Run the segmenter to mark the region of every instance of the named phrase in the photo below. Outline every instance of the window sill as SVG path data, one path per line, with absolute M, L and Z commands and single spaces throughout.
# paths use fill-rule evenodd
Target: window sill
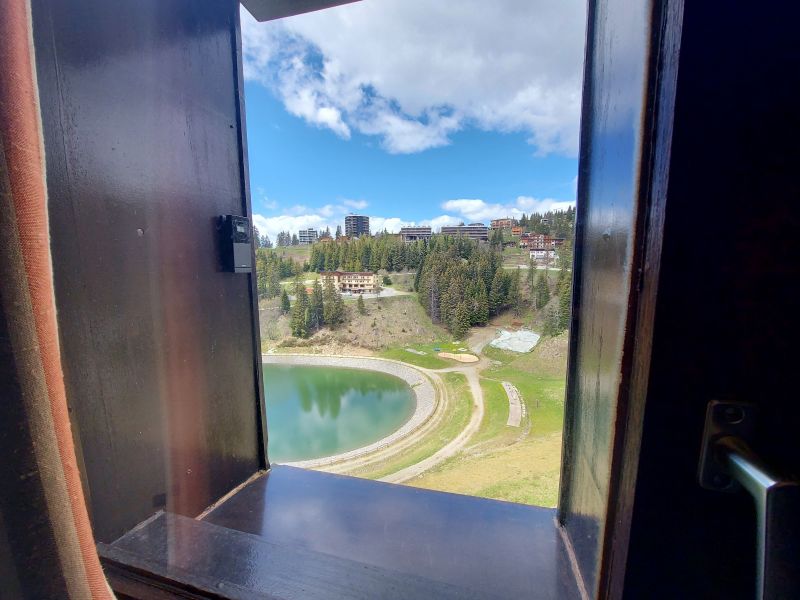
M 161 512 L 112 544 L 100 546 L 99 551 L 115 591 L 138 597 L 276 598 L 552 598 L 567 599 L 580 597 L 556 523 L 554 510 L 407 487 L 275 465 L 270 472 L 254 480 L 198 520 Z

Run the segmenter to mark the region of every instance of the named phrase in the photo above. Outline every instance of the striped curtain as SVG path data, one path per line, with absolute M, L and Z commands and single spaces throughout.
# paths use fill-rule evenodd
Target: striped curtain
M 84 499 L 72 438 L 59 351 L 49 241 L 43 146 L 37 96 L 29 0 L 3 0 L 0 10 L 0 486 L 0 598 L 55 598 L 98 599 L 113 598 L 99 562 Z

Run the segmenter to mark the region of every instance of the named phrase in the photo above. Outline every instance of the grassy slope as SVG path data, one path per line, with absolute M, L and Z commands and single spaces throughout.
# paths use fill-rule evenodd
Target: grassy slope
M 290 258 L 301 265 L 310 258 L 311 252 L 311 245 L 299 246 L 278 247 L 273 250 L 276 254 L 285 258 Z
M 286 351 L 305 351 L 312 346 L 315 351 L 337 354 L 346 354 L 355 350 L 388 351 L 387 357 L 413 363 L 417 356 L 402 350 L 410 344 L 423 350 L 426 345 L 431 346 L 439 340 L 446 340 L 448 335 L 445 330 L 431 322 L 414 295 L 405 295 L 365 301 L 367 315 L 361 315 L 357 310 L 355 302 L 346 302 L 348 322 L 335 330 L 324 329 L 309 340 L 297 340 L 289 336 L 289 316 L 279 316 L 277 308 L 277 300 L 261 301 L 261 306 L 267 308 L 261 312 L 262 346 L 266 349 L 274 347 L 283 339 Z M 430 355 L 431 362 L 436 368 L 452 364 Z
M 386 358 L 400 361 L 424 368 L 435 369 L 440 369 L 450 366 L 450 363 L 434 355 L 429 354 L 423 355 L 419 355 L 409 352 L 403 347 L 392 347 L 384 350 L 380 352 L 379 356 Z
M 467 348 L 463 341 L 451 341 L 443 337 L 432 342 L 424 343 L 409 343 L 391 347 L 381 352 L 380 356 L 405 362 L 425 368 L 438 369 L 445 368 L 460 364 L 456 361 L 437 357 L 438 352 L 459 353 L 460 349 Z M 410 352 L 406 349 L 408 348 L 426 353 L 421 355 Z M 441 329 L 442 336 L 448 335 Z
M 544 339 L 531 354 L 522 355 L 490 349 L 484 352 L 498 363 L 481 374 L 486 403 L 486 412 L 481 428 L 466 450 L 412 482 L 415 486 L 545 506 L 555 506 L 557 499 L 561 449 L 561 429 L 563 425 L 563 397 L 565 385 L 566 353 L 566 334 L 554 339 Z M 525 403 L 530 427 L 529 435 L 523 436 L 526 429 L 505 427 L 508 412 L 508 401 L 499 381 L 509 381 L 518 387 Z
M 442 378 L 448 391 L 448 397 L 453 404 L 449 408 L 448 414 L 442 421 L 421 443 L 414 446 L 375 467 L 360 473 L 353 473 L 359 476 L 376 479 L 395 472 L 412 465 L 432 455 L 458 435 L 468 423 L 473 402 L 465 376 L 459 373 L 443 373 Z
M 481 378 L 480 383 L 483 391 L 485 412 L 480 428 L 472 441 L 476 444 L 488 441 L 495 441 L 507 431 L 506 424 L 509 412 L 509 405 L 506 394 L 500 382 Z

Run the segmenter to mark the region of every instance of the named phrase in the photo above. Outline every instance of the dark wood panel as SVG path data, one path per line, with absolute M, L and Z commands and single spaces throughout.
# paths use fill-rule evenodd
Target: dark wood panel
M 110 541 L 161 507 L 192 516 L 264 465 L 259 429 L 257 362 L 251 277 L 220 272 L 215 241 L 215 218 L 222 213 L 249 213 L 249 200 L 244 185 L 238 69 L 236 58 L 238 3 L 232 0 L 79 0 L 68 2 L 33 1 L 34 31 L 45 143 L 57 306 L 68 397 L 80 442 L 95 532 L 99 540 Z
M 156 589 L 169 598 L 164 592 L 171 591 L 180 598 L 179 591 L 188 591 L 199 596 L 242 600 L 269 599 L 327 600 L 336 599 L 370 600 L 375 598 L 401 600 L 416 598 L 431 598 L 457 600 L 499 599 L 503 597 L 495 593 L 477 592 L 466 588 L 308 550 L 298 546 L 276 544 L 258 536 L 169 513 L 162 513 L 143 526 L 130 532 L 110 546 L 102 545 L 100 552 L 106 566 L 110 566 L 118 588 L 141 594 L 150 599 Z
M 633 334 L 638 306 L 637 286 L 643 261 L 641 249 L 646 210 L 642 200 L 650 176 L 645 172 L 652 121 L 652 95 L 651 50 L 659 47 L 651 5 L 620 0 L 599 0 L 590 4 L 585 67 L 576 231 L 576 258 L 573 287 L 573 312 L 571 325 L 559 518 L 568 533 L 589 595 L 598 594 L 606 545 L 608 509 L 619 464 L 612 464 L 620 440 L 617 427 L 625 418 L 625 392 L 629 384 L 631 357 L 636 341 Z
M 800 404 L 796 399 L 797 343 L 798 337 L 797 294 L 800 218 L 800 183 L 798 179 L 800 120 L 796 106 L 800 93 L 800 48 L 796 28 L 800 11 L 798 4 L 774 1 L 759 2 L 686 2 L 679 67 L 668 197 L 650 379 L 628 559 L 626 597 L 753 599 L 755 567 L 755 527 L 752 501 L 745 494 L 729 495 L 700 489 L 696 478 L 706 406 L 713 399 L 745 401 L 759 405 L 760 413 L 754 449 L 778 471 L 800 474 Z
M 204 518 L 208 522 L 259 536 L 271 543 L 300 548 L 506 598 L 557 598 L 562 600 L 579 597 L 569 560 L 556 525 L 554 510 L 395 485 L 276 465 L 267 475 L 250 483 Z

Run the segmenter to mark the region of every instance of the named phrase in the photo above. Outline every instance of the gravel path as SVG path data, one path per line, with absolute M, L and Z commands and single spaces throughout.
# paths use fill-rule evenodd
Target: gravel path
M 459 435 L 431 456 L 415 464 L 380 479 L 380 481 L 392 483 L 402 483 L 420 475 L 461 451 L 471 436 L 478 431 L 484 415 L 484 403 L 477 370 L 474 366 L 444 369 L 437 372 L 461 372 L 465 375 L 469 385 L 473 399 L 473 409 L 470 420 L 465 428 L 461 431 Z M 431 373 L 437 373 L 433 369 Z
M 324 355 L 314 355 L 262 354 L 262 363 L 301 366 L 329 366 L 377 371 L 401 378 L 412 388 L 416 401 L 415 411 L 409 420 L 395 432 L 369 445 L 350 451 L 322 458 L 286 463 L 287 465 L 305 468 L 315 468 L 328 466 L 341 462 L 353 460 L 385 448 L 411 434 L 426 422 L 434 412 L 436 405 L 436 393 L 433 384 L 423 371 L 407 364 L 385 359 L 366 357 L 355 357 Z
M 507 426 L 518 427 L 520 426 L 524 410 L 524 406 L 521 401 L 518 389 L 511 383 L 503 381 L 502 385 L 507 395 L 509 402 L 509 415 L 507 421 Z

